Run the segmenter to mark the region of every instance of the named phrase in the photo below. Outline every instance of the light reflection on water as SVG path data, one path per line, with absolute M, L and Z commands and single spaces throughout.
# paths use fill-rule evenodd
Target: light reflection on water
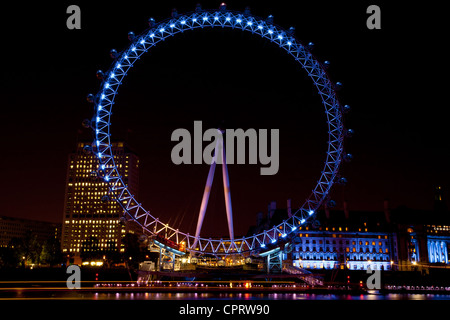
M 177 300 L 450 300 L 450 294 L 408 294 L 400 293 L 378 294 L 362 294 L 358 295 L 344 294 L 321 294 L 299 293 L 272 293 L 268 294 L 256 293 L 151 293 L 148 292 L 144 293 L 94 293 L 91 298 L 88 294 L 84 294 L 82 299 L 101 300 Z

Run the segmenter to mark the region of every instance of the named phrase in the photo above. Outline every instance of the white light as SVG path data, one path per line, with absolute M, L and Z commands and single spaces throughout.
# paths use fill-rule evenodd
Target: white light
M 101 94 L 101 99 L 104 99 L 105 98 L 105 94 Z
M 97 116 L 96 121 L 97 122 L 101 121 L 100 120 L 100 117 Z
M 253 24 L 250 20 L 249 22 L 248 20 L 247 25 L 251 25 L 250 26 Z
M 218 21 L 216 20 L 220 19 L 216 16 L 215 18 L 214 16 L 214 20 Z
M 100 143 L 97 139 L 96 143 L 97 147 L 98 147 Z
M 140 44 L 144 44 L 146 42 L 142 39 L 140 42 Z
M 106 169 L 105 168 L 105 165 L 101 165 L 102 170 Z
M 261 243 L 261 247 L 264 248 L 265 246 L 264 242 L 262 245 Z
M 128 55 L 125 55 L 124 59 L 128 59 Z
M 300 220 L 301 224 L 305 223 L 305 219 L 302 219 Z
M 184 25 L 186 22 L 185 20 L 182 20 L 181 23 L 182 24 Z
M 174 28 L 175 26 L 175 24 L 170 24 L 170 28 Z M 185 24 L 183 22 L 180 23 Z
M 295 231 L 297 228 L 298 227 L 293 227 L 292 226 L 291 231 Z
M 273 34 L 273 31 L 272 30 L 268 30 L 269 35 L 270 34 Z
M 152 38 L 156 35 L 153 33 L 149 35 L 151 36 L 150 37 Z
M 192 21 L 195 22 L 198 20 L 195 18 L 193 18 Z
M 204 22 L 205 21 L 209 18 L 205 16 L 206 17 L 203 17 Z
M 113 78 L 115 77 L 115 74 L 113 72 L 110 77 Z
M 279 40 L 283 39 L 283 36 L 282 35 L 278 35 L 278 39 L 281 39 Z
M 287 43 L 289 46 L 292 45 L 292 44 L 289 40 Z
M 102 153 L 98 153 L 98 157 L 101 158 L 102 157 Z
M 285 238 L 287 235 L 288 234 L 282 234 L 282 238 Z
M 240 19 L 236 19 L 237 24 L 238 23 L 241 23 L 243 21 Z
M 121 68 L 121 64 L 119 62 L 116 66 L 116 68 Z
M 230 17 L 228 17 L 227 16 L 226 21 L 230 21 Z
M 109 181 L 109 176 L 106 176 L 105 179 L 107 181 Z
M 102 110 L 102 106 L 100 105 L 98 105 L 98 111 Z
M 163 28 L 159 29 L 160 32 L 162 33 L 166 30 Z
M 106 83 L 105 86 L 105 88 L 109 88 L 110 84 L 108 83 Z
M 258 25 L 258 29 L 263 29 L 263 26 L 262 25 Z
M 270 243 L 275 243 L 276 241 L 276 239 L 274 239 L 270 241 L 272 242 Z
M 131 51 L 135 52 L 136 48 L 134 47 L 132 47 Z

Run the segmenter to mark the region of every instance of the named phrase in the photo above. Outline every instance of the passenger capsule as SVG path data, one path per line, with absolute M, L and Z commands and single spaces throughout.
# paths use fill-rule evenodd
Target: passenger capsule
M 96 77 L 100 80 L 102 80 L 104 78 L 104 74 L 102 70 L 98 70 L 96 73 Z
M 220 4 L 219 9 L 221 12 L 225 12 L 227 8 L 226 3 L 225 4 L 224 2 Z
M 104 203 L 109 202 L 110 201 L 110 197 L 108 195 L 104 195 L 101 197 L 101 201 Z
M 349 153 L 345 154 L 343 158 L 345 162 L 349 162 L 353 160 L 353 155 Z
M 251 10 L 249 6 L 246 6 L 244 12 L 245 15 L 250 15 L 251 14 Z
M 148 21 L 149 27 L 153 28 L 151 27 L 154 27 L 156 24 L 155 19 L 151 17 L 151 19 L 150 17 Z
M 332 200 L 329 200 L 327 203 L 327 207 L 330 208 L 334 208 L 336 205 L 336 201 Z
M 200 3 L 197 3 L 195 8 L 195 12 L 201 12 L 202 11 L 202 7 Z
M 352 108 L 348 105 L 344 105 L 343 107 L 343 111 L 344 113 L 348 113 L 351 109 Z
M 130 31 L 128 34 L 128 38 L 131 42 L 132 41 L 135 39 L 135 35 L 134 32 Z
M 105 170 L 101 169 L 100 168 L 97 172 L 98 177 L 103 178 L 105 174 Z
M 345 133 L 345 136 L 348 137 L 352 137 L 354 133 L 354 130 L 352 129 L 347 129 Z
M 323 64 L 324 68 L 324 69 L 328 69 L 329 68 L 331 63 L 329 62 L 331 61 L 326 60 L 326 62 L 325 60 Z
M 292 239 L 293 243 L 298 244 L 300 244 L 302 241 L 300 237 L 298 236 L 296 236 Z
M 178 12 L 176 8 L 173 8 L 171 14 L 172 18 L 177 18 L 178 16 Z
M 266 20 L 267 23 L 272 24 L 273 24 L 274 20 L 274 19 L 273 15 L 269 15 Z
M 93 103 L 95 98 L 96 97 L 92 94 L 88 94 L 86 99 L 87 99 L 88 102 Z
M 288 35 L 293 36 L 295 32 L 295 28 L 294 27 L 290 27 L 288 31 L 287 32 Z
M 91 121 L 88 119 L 84 119 L 82 122 L 82 126 L 87 129 L 91 127 Z
M 110 56 L 112 59 L 116 59 L 118 57 L 118 53 L 115 49 L 111 49 L 113 50 L 110 50 Z
M 89 154 L 88 155 L 92 153 L 92 146 L 90 145 L 86 145 L 83 147 L 83 151 L 85 154 Z

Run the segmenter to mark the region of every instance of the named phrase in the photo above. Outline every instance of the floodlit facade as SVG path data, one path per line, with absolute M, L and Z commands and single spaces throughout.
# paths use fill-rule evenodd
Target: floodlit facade
M 313 270 L 341 269 L 350 270 L 397 270 L 401 271 L 416 270 L 425 270 L 429 268 L 450 268 L 450 213 L 442 203 L 436 203 L 434 211 L 422 211 L 401 207 L 391 210 L 388 201 L 384 201 L 384 211 L 369 212 L 361 211 L 349 211 L 347 202 L 343 202 L 343 210 L 332 210 L 325 208 L 317 212 L 315 220 L 306 226 L 297 227 L 296 233 L 291 242 L 291 248 L 283 253 L 283 260 L 298 268 Z M 289 200 L 287 209 L 278 209 L 275 202 L 271 202 L 266 216 L 261 213 L 257 215 L 256 225 L 250 228 L 249 233 L 258 232 L 275 224 L 289 216 L 292 212 Z M 437 201 L 444 201 L 439 196 Z
M 78 143 L 76 151 L 69 155 L 66 183 L 66 187 L 62 229 L 62 251 L 72 255 L 78 263 L 82 252 L 97 251 L 123 251 L 121 240 L 131 226 L 121 221 L 124 212 L 120 205 L 111 199 L 106 182 L 97 175 L 98 161 L 95 155 L 84 150 L 85 143 Z M 130 191 L 137 195 L 139 183 L 139 158 L 121 142 L 112 143 L 112 148 L 116 165 Z

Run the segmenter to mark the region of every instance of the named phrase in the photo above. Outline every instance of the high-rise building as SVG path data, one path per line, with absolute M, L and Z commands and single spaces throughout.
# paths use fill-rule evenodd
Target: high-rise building
M 121 238 L 135 226 L 120 220 L 124 213 L 120 205 L 110 199 L 107 184 L 97 175 L 98 163 L 96 156 L 83 150 L 85 143 L 78 143 L 76 151 L 69 155 L 68 162 L 64 210 L 63 214 L 62 251 L 72 255 L 75 263 L 80 263 L 82 254 L 91 251 L 101 252 L 106 251 L 122 251 Z M 131 151 L 121 142 L 116 142 L 111 144 L 115 163 L 124 182 L 132 194 L 137 195 L 139 182 L 139 157 Z

